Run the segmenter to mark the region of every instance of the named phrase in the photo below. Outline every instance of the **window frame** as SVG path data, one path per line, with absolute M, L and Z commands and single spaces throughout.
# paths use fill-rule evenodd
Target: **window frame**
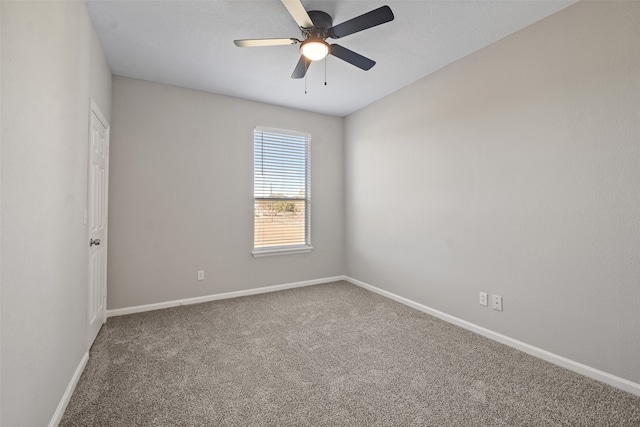
M 253 234 L 252 232 L 253 245 L 252 256 L 259 257 L 300 253 L 307 253 L 313 250 L 311 243 L 311 134 L 304 132 L 261 126 L 256 126 L 253 131 L 253 148 L 252 152 L 253 164 Z M 256 197 L 256 148 L 258 139 L 256 135 L 260 132 L 299 138 L 304 138 L 305 142 L 305 192 L 304 196 L 300 198 L 288 197 L 278 198 L 266 197 Z M 304 202 L 304 216 L 305 236 L 303 244 L 286 244 L 278 246 L 256 247 L 257 203 L 260 200 L 287 201 L 296 200 L 300 200 Z

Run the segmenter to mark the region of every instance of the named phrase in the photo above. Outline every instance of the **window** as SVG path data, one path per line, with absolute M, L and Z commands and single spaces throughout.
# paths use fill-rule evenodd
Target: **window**
M 268 255 L 297 252 L 307 252 L 311 250 L 310 239 L 310 134 L 258 127 L 254 132 L 254 256 Z

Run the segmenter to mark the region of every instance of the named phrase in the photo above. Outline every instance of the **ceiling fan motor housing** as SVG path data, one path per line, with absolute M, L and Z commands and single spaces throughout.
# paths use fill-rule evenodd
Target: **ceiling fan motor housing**
M 322 40 L 326 39 L 330 35 L 328 30 L 333 27 L 333 21 L 331 16 L 325 12 L 321 11 L 309 11 L 308 14 L 312 21 L 314 26 L 310 28 L 306 28 L 302 30 L 305 39 L 312 38 L 317 38 Z

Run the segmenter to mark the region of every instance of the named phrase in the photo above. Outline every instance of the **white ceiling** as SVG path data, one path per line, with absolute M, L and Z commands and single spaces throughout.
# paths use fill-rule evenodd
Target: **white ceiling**
M 300 56 L 297 45 L 243 48 L 236 47 L 232 40 L 250 38 L 301 38 L 297 25 L 279 0 L 244 1 L 192 0 L 153 1 L 87 0 L 89 11 L 112 72 L 119 75 L 338 116 L 345 116 L 441 68 L 572 4 L 576 0 L 468 0 L 413 1 L 399 0 L 352 0 L 332 1 L 302 0 L 307 10 L 321 10 L 331 14 L 335 25 L 386 4 L 390 6 L 395 16 L 394 21 L 340 39 L 338 43 L 376 61 L 376 66 L 366 72 L 330 55 L 326 62 L 328 84 L 324 85 L 325 61 L 313 63 L 307 74 L 307 95 L 304 79 L 296 80 L 289 78 Z

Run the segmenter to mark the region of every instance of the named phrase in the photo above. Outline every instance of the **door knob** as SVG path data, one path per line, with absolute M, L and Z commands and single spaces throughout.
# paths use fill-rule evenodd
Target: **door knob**
M 100 239 L 90 239 L 90 247 L 94 245 L 100 245 L 101 242 Z

